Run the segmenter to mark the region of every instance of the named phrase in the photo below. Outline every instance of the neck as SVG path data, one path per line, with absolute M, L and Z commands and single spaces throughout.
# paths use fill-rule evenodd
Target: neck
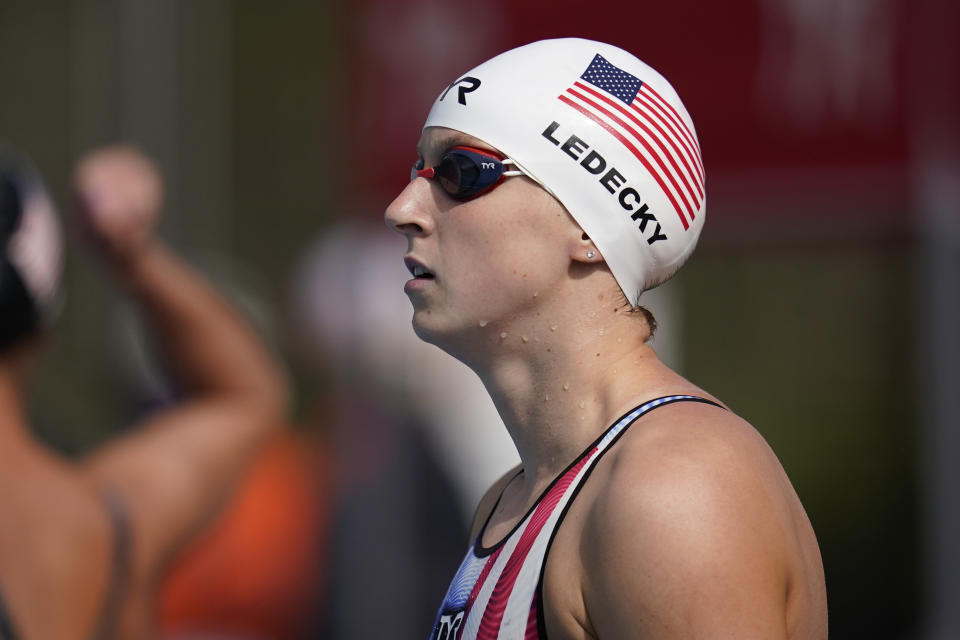
M 675 390 L 682 379 L 660 363 L 652 349 L 646 343 L 650 333 L 645 321 L 623 310 L 607 307 L 605 311 L 589 310 L 582 313 L 562 316 L 541 311 L 533 321 L 517 322 L 508 327 L 488 327 L 484 350 L 468 363 L 480 376 L 492 398 L 517 448 L 523 464 L 525 482 L 532 493 L 539 490 L 571 462 L 617 418 L 640 400 L 648 399 L 663 389 Z

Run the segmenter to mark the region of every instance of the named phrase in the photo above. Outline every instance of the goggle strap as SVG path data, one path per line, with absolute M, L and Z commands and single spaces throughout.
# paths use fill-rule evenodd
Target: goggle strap
M 503 174 L 511 176 L 518 175 L 522 175 L 531 179 L 552 196 L 557 197 L 550 188 L 529 172 L 523 168 L 521 164 L 513 159 L 508 158 L 502 161 L 505 165 L 510 164 L 515 166 L 517 170 L 512 170 Z
M 522 167 L 519 162 L 510 158 L 505 158 L 500 161 L 505 166 L 513 165 L 517 169 L 505 170 L 502 174 L 502 176 L 507 177 L 524 176 L 528 177 L 553 196 L 557 196 L 543 183 L 529 172 Z
M 502 175 L 510 177 L 515 176 L 520 176 L 522 175 L 530 177 L 528 173 L 521 168 L 519 164 L 515 160 L 508 158 L 504 158 L 501 162 L 505 167 L 511 165 L 517 168 L 503 171 Z

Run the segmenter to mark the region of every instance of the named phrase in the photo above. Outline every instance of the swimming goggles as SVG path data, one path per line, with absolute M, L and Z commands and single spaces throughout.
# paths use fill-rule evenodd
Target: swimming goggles
M 411 181 L 418 177 L 437 180 L 446 193 L 456 200 L 468 200 L 496 187 L 504 178 L 529 174 L 521 170 L 515 161 L 501 156 L 493 152 L 466 146 L 454 146 L 445 152 L 437 166 L 424 168 L 422 159 L 415 164 L 411 171 L 410 177 Z

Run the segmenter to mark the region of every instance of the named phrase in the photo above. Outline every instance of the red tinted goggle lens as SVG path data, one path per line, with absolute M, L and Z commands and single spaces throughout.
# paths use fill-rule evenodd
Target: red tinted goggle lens
M 464 146 L 450 148 L 442 157 L 439 164 L 431 168 L 419 169 L 415 166 L 411 172 L 411 180 L 417 177 L 434 178 L 451 197 L 458 200 L 466 200 L 474 197 L 495 186 L 503 177 L 505 169 L 500 157 L 490 152 Z

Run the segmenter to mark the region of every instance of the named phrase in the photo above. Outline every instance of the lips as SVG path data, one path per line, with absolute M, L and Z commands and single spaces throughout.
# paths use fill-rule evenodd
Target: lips
M 428 269 L 419 261 L 413 258 L 407 257 L 404 262 L 408 270 L 415 279 L 427 279 L 431 280 L 435 278 L 435 274 Z

